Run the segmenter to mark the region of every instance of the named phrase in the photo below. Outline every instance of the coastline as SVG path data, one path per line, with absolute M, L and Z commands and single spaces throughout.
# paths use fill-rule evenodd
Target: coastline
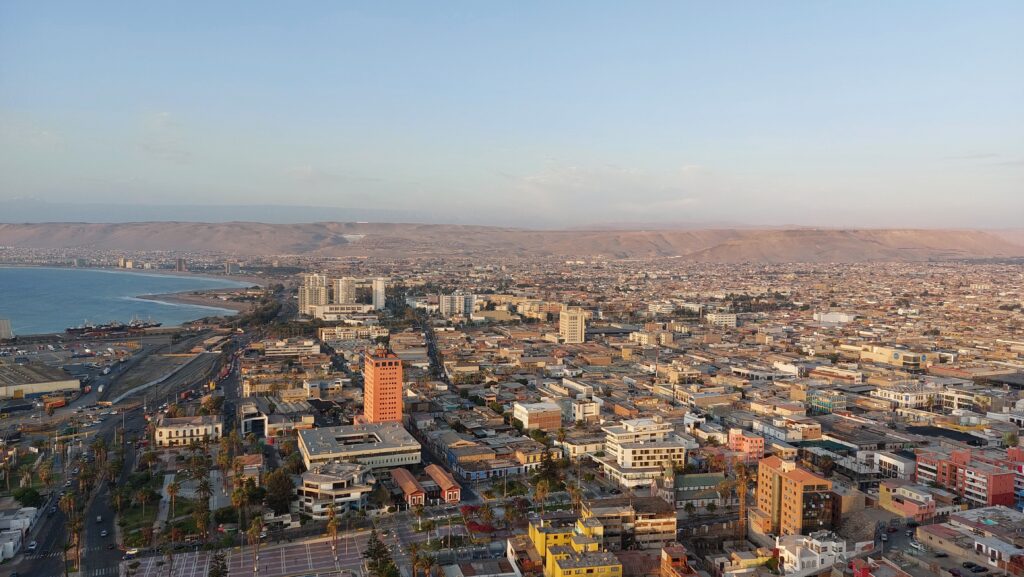
M 196 278 L 237 283 L 241 285 L 263 287 L 268 284 L 268 279 L 246 275 L 219 275 L 203 273 L 194 273 L 190 271 L 179 272 L 167 269 L 124 269 L 113 267 L 93 266 L 79 267 L 67 265 L 49 264 L 34 264 L 0 263 L 0 268 L 23 269 L 45 269 L 68 270 L 78 270 L 139 275 L 144 276 L 161 276 L 181 278 Z
M 229 293 L 236 289 L 212 289 L 214 290 L 186 291 L 174 293 L 138 295 L 134 298 L 152 301 L 181 305 L 198 306 L 233 311 L 233 314 L 244 312 L 250 309 L 251 303 L 231 301 L 214 296 L 220 292 Z

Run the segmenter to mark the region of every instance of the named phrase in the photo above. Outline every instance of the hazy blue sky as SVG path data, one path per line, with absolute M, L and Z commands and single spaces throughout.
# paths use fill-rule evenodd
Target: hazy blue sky
M 122 2 L 0 2 L 0 199 L 28 197 L 50 202 L 156 204 L 288 204 L 402 210 L 423 220 L 552 226 L 616 221 L 905 226 L 1020 226 L 1024 216 L 1024 5 L 1022 1 L 670 2 Z

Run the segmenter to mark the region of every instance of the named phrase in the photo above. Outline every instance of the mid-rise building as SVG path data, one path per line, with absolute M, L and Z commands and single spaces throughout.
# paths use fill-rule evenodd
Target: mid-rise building
M 742 453 L 748 461 L 758 460 L 764 457 L 764 438 L 758 435 L 749 434 L 740 429 L 734 428 L 729 430 L 728 437 L 729 446 L 730 450 Z
M 438 294 L 438 311 L 441 316 L 446 317 L 460 316 L 469 317 L 473 313 L 476 301 L 476 295 L 457 291 L 451 295 Z
M 395 353 L 382 349 L 378 349 L 372 353 L 368 351 L 365 357 L 363 374 L 364 380 L 364 416 L 367 423 L 402 422 L 403 400 L 403 374 L 402 361 Z
M 357 463 L 322 463 L 301 474 L 301 483 L 297 489 L 301 511 L 317 520 L 327 519 L 330 507 L 334 508 L 337 515 L 349 511 L 358 511 L 364 508 L 367 498 L 373 487 L 374 479 L 367 466 Z
M 557 431 L 562 425 L 562 411 L 559 405 L 551 402 L 529 403 L 516 402 L 513 406 L 513 418 L 518 420 L 525 430 L 538 429 L 549 432 Z
M 771 456 L 760 461 L 758 468 L 757 497 L 757 507 L 750 512 L 754 528 L 764 534 L 787 535 L 806 534 L 813 531 L 831 528 L 834 520 L 835 508 L 831 482 L 805 470 L 797 468 L 794 463 Z
M 293 339 L 273 340 L 268 340 L 262 341 L 263 354 L 267 357 L 294 357 L 316 355 L 321 354 L 321 345 L 315 340 L 309 339 L 291 338 Z
M 936 449 L 919 449 L 916 453 L 916 482 L 924 484 L 931 483 L 949 490 L 957 494 L 973 507 L 1000 505 L 1011 507 L 1015 505 L 1015 467 L 1013 462 L 1004 456 L 993 456 L 965 449 L 955 450 Z
M 582 307 L 564 306 L 559 316 L 559 334 L 564 343 L 571 344 L 579 344 L 585 342 L 586 318 L 586 312 Z
M 0 340 L 9 340 L 14 338 L 14 334 L 12 329 L 11 324 L 9 319 L 0 319 Z
M 623 420 L 618 424 L 602 428 L 605 433 L 605 456 L 595 458 L 608 477 L 625 487 L 631 488 L 652 485 L 659 477 L 663 476 L 667 464 L 677 463 L 681 464 L 686 462 L 686 442 L 673 432 L 672 424 L 663 422 L 660 417 Z
M 713 312 L 704 314 L 704 322 L 708 325 L 713 327 L 736 328 L 738 324 L 736 313 L 729 313 Z
M 298 431 L 298 447 L 307 469 L 311 469 L 316 465 L 333 462 L 352 462 L 364 464 L 371 469 L 384 469 L 418 464 L 421 460 L 421 444 L 398 423 L 377 423 L 361 425 L 326 427 Z

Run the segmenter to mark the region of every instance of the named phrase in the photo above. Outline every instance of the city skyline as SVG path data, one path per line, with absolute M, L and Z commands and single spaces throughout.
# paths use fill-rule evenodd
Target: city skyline
M 1016 226 L 1024 201 L 1019 193 L 1024 165 L 1024 79 L 1016 72 L 1024 7 L 1013 2 L 808 5 L 798 3 L 709 5 L 650 2 L 625 8 L 610 4 L 489 6 L 457 3 L 330 6 L 317 3 L 282 15 L 267 5 L 240 4 L 152 6 L 65 5 L 59 10 L 12 2 L 0 9 L 0 196 L 21 220 L 36 220 L 11 199 L 37 199 L 36 214 L 100 215 L 121 222 L 155 207 L 177 207 L 183 220 L 204 221 L 205 205 L 319 207 L 360 220 L 568 228 L 606 223 L 682 223 L 769 226 L 948 227 L 1003 228 Z

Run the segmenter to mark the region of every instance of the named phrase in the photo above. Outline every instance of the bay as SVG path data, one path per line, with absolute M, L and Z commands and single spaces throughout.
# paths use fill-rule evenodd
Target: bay
M 16 335 L 62 332 L 68 327 L 81 325 L 85 321 L 98 324 L 113 321 L 127 322 L 135 318 L 160 322 L 167 326 L 174 326 L 203 317 L 236 314 L 228 309 L 139 299 L 141 295 L 164 294 L 207 289 L 244 287 L 252 284 L 223 279 L 195 276 L 180 276 L 91 269 L 26 267 L 0 267 L 0 318 L 9 319 Z

